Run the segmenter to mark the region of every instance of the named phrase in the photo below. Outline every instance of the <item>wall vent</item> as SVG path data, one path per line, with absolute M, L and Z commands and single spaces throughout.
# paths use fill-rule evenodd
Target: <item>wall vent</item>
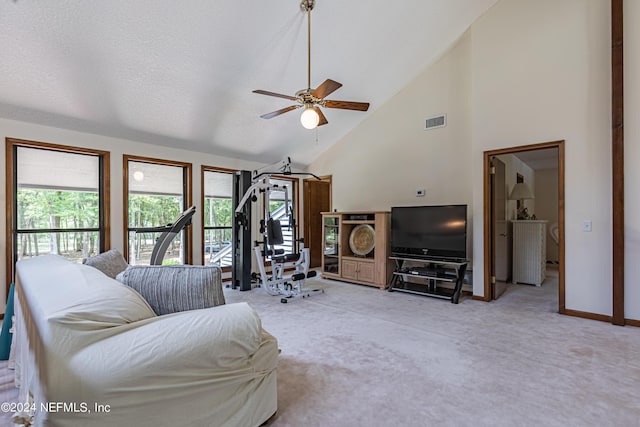
M 427 130 L 444 127 L 446 126 L 446 115 L 444 114 L 425 119 L 425 128 L 423 129 Z

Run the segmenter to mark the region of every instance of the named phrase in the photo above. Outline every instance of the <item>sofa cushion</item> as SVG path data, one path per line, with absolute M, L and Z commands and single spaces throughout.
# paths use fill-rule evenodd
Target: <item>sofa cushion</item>
M 46 255 L 22 260 L 17 263 L 17 276 L 22 302 L 33 314 L 33 318 L 43 322 L 41 333 L 50 327 L 64 325 L 69 329 L 86 331 L 105 329 L 139 321 L 155 315 L 148 303 L 134 290 L 108 277 L 97 269 L 75 263 L 56 255 Z M 58 338 L 59 343 L 64 341 Z
M 131 287 L 140 293 L 158 315 L 197 309 L 207 308 L 224 304 L 225 302 L 221 284 L 221 272 L 219 268 L 214 266 L 207 266 L 176 265 L 172 266 L 130 266 L 116 277 L 117 280 Z
M 96 268 L 108 276 L 114 278 L 128 267 L 128 264 L 120 252 L 115 249 L 111 249 L 110 251 L 104 252 L 93 257 L 83 259 L 83 264 L 85 264 Z

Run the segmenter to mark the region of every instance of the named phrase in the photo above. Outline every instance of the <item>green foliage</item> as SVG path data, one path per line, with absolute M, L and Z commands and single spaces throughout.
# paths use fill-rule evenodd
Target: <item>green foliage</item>
M 93 228 L 99 226 L 99 203 L 98 192 L 82 192 L 19 188 L 17 194 L 18 216 L 18 227 L 24 229 L 69 228 Z
M 231 199 L 219 198 L 213 198 L 209 197 L 205 199 L 204 210 L 205 226 L 231 226 L 233 216 Z
M 172 259 L 164 259 L 162 263 L 163 266 L 172 265 L 181 265 L 181 264 L 178 260 Z
M 176 196 L 144 195 L 136 194 L 129 194 L 129 227 L 151 227 L 162 226 L 173 223 L 179 217 L 183 210 L 182 201 L 182 197 Z

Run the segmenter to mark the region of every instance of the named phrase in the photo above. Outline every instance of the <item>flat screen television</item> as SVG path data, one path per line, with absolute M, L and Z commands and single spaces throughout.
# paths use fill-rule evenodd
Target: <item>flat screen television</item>
M 461 260 L 466 259 L 467 217 L 467 205 L 444 205 L 440 206 L 421 206 L 391 207 L 391 243 L 393 255 L 450 260 Z

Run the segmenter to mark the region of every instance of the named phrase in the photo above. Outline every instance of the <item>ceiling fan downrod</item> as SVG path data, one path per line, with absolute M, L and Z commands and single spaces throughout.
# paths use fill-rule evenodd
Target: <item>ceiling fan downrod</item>
M 369 103 L 361 102 L 329 100 L 325 98 L 343 85 L 331 79 L 327 79 L 316 88 L 311 89 L 311 12 L 315 5 L 315 0 L 301 0 L 300 7 L 302 12 L 306 12 L 308 19 L 308 58 L 307 88 L 300 90 L 293 96 L 262 90 L 255 90 L 252 92 L 264 95 L 282 98 L 297 102 L 296 104 L 259 116 L 265 119 L 270 119 L 293 110 L 304 107 L 303 113 L 300 120 L 305 128 L 312 129 L 318 126 L 326 125 L 328 122 L 320 108 L 321 107 L 348 110 L 367 111 L 369 107 Z
M 310 53 L 311 49 L 311 12 L 315 5 L 315 0 L 302 0 L 300 7 L 302 11 L 307 13 L 308 23 L 308 50 L 307 48 L 308 54 L 308 82 L 307 89 L 310 93 L 311 89 L 310 77 L 311 69 L 311 57 Z

